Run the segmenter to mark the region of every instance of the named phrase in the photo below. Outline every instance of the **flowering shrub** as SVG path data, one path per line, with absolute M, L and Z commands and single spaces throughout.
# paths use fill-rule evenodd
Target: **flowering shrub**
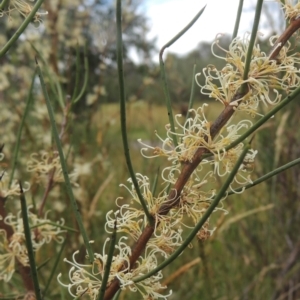
M 255 184 L 251 174 L 254 169 L 256 156 L 259 150 L 252 149 L 252 133 L 300 93 L 299 80 L 299 56 L 291 53 L 291 36 L 300 27 L 298 3 L 287 1 L 281 5 L 289 25 L 282 35 L 270 37 L 270 54 L 261 51 L 258 40 L 258 25 L 262 1 L 258 1 L 252 34 L 245 33 L 242 38 L 234 36 L 227 50 L 219 45 L 221 35 L 217 36 L 212 46 L 212 53 L 225 64 L 220 70 L 209 64 L 201 73 L 195 74 L 195 81 L 200 88 L 201 93 L 221 103 L 223 111 L 214 122 L 209 121 L 206 115 L 208 104 L 189 109 L 189 115 L 186 119 L 180 114 L 170 116 L 170 124 L 165 125 L 165 135 L 155 134 L 160 145 L 154 146 L 139 138 L 141 156 L 148 159 L 163 158 L 167 166 L 160 171 L 159 183 L 150 181 L 148 176 L 133 172 L 126 135 L 124 83 L 122 65 L 121 1 L 117 0 L 117 41 L 121 107 L 121 120 L 125 155 L 130 175 L 128 183 L 119 185 L 126 190 L 127 196 L 116 198 L 116 210 L 109 210 L 106 214 L 105 231 L 111 237 L 105 239 L 102 249 L 89 240 L 84 224 L 93 213 L 87 213 L 82 200 L 87 192 L 80 185 L 80 177 L 90 175 L 91 163 L 78 163 L 79 159 L 74 157 L 65 130 L 71 122 L 72 107 L 82 96 L 81 92 L 75 93 L 68 101 L 57 95 L 61 111 L 55 115 L 38 59 L 36 69 L 41 89 L 39 98 L 45 98 L 46 106 L 40 101 L 36 101 L 32 116 L 47 126 L 33 126 L 32 132 L 42 145 L 56 141 L 51 151 L 36 151 L 25 161 L 31 183 L 13 182 L 14 168 L 10 177 L 3 169 L 0 184 L 0 280 L 10 283 L 18 268 L 27 293 L 31 298 L 33 289 L 37 299 L 41 299 L 33 252 L 37 257 L 41 247 L 53 241 L 63 243 L 67 229 L 64 225 L 64 220 L 53 222 L 48 218 L 48 212 L 44 213 L 44 205 L 51 191 L 65 184 L 70 203 L 86 248 L 85 258 L 81 258 L 78 244 L 72 245 L 73 254 L 71 260 L 64 258 L 69 268 L 68 279 L 61 273 L 57 276 L 58 283 L 67 289 L 70 295 L 76 299 L 83 296 L 92 299 L 112 299 L 118 291 L 138 292 L 143 299 L 166 299 L 173 294 L 162 282 L 162 269 L 174 261 L 191 243 L 194 237 L 203 243 L 211 237 L 218 228 L 210 218 L 215 211 L 227 212 L 224 200 L 231 194 L 238 194 Z M 1 15 L 7 15 L 11 19 L 16 11 L 28 20 L 40 23 L 47 14 L 40 11 L 31 16 L 34 6 L 28 1 L 12 0 L 5 6 L 2 1 Z M 24 209 L 24 196 L 38 187 L 44 190 L 38 209 L 34 206 Z M 16 214 L 8 213 L 5 203 L 17 197 L 21 197 L 22 211 Z M 3 104 L 2 117 L 13 129 L 19 118 L 9 119 L 9 108 Z M 50 86 L 54 95 L 55 85 L 61 86 L 55 75 L 48 71 Z M 10 86 L 7 77 L 11 71 L 6 69 L 0 90 L 5 90 Z M 20 142 L 20 134 L 3 137 L 5 142 Z M 52 132 L 45 134 L 43 128 L 47 128 L 49 115 Z M 243 112 L 248 118 L 236 121 L 235 116 Z M 88 95 L 89 104 L 94 103 L 97 97 Z M 224 52 L 224 56 L 216 55 L 216 46 Z M 260 106 L 266 106 L 270 111 L 262 114 Z M 62 126 L 59 134 L 56 124 L 57 118 Z M 199 82 L 200 75 L 205 77 L 204 85 Z M 54 73 L 58 72 L 58 64 L 53 64 Z M 77 167 L 73 172 L 67 162 Z M 257 123 L 253 123 L 254 117 L 261 117 Z M 53 62 L 51 51 L 46 56 Z M 65 195 L 60 190 L 54 197 Z M 29 106 L 21 104 L 26 112 Z M 82 204 L 81 213 L 77 203 Z M 161 55 L 162 72 L 163 68 L 162 50 Z M 92 161 L 103 161 L 99 157 Z M 27 276 L 28 269 L 33 276 Z M 33 76 L 32 87 L 36 84 Z M 0 160 L 5 158 L 0 152 Z

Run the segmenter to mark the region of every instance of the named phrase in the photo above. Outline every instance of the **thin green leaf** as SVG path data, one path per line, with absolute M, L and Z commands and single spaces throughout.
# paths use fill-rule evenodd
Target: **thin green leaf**
M 87 50 L 87 45 L 85 45 L 84 48 L 84 81 L 83 85 L 79 94 L 73 101 L 73 103 L 77 103 L 82 97 L 84 93 L 86 90 L 88 81 L 89 69 L 88 63 Z
M 80 232 L 83 238 L 88 254 L 90 263 L 93 263 L 94 259 L 94 255 L 88 238 L 84 227 L 82 221 L 78 206 L 74 196 L 71 184 L 68 173 L 68 170 L 63 151 L 57 127 L 53 110 L 41 71 L 37 61 L 36 63 L 37 72 L 39 76 L 42 90 L 45 98 L 49 116 L 53 134 L 57 148 L 59 154 L 62 171 L 64 178 L 67 192 L 71 202 L 74 214 L 78 224 Z
M 31 275 L 35 291 L 36 298 L 37 300 L 41 300 L 42 299 L 39 285 L 37 272 L 32 243 L 31 236 L 31 231 L 29 225 L 29 221 L 27 211 L 27 206 L 21 183 L 20 184 L 20 195 L 21 207 L 23 223 L 24 228 L 24 232 L 29 261 Z
M 152 185 L 152 192 L 151 190 L 152 196 L 154 196 L 156 191 L 158 180 L 160 168 L 158 168 L 156 173 L 155 176 L 154 181 Z
M 114 229 L 111 238 L 109 248 L 107 255 L 107 258 L 105 266 L 104 273 L 101 286 L 100 288 L 98 300 L 103 300 L 104 298 L 106 287 L 109 277 L 111 266 L 112 261 L 115 247 L 117 231 L 117 224 L 115 220 Z
M 64 229 L 69 230 L 67 231 L 78 232 L 78 230 L 77 230 L 67 226 L 60 225 L 56 223 L 52 222 L 49 221 L 49 222 L 40 223 L 36 225 L 30 227 L 31 229 L 39 227 L 45 225 L 50 225 Z
M 57 256 L 56 255 L 56 259 L 54 265 L 52 269 L 47 283 L 45 288 L 43 292 L 44 295 L 46 296 L 48 289 L 53 278 L 58 265 L 60 260 L 60 258 L 66 244 L 67 239 L 65 238 L 64 242 L 63 242 L 59 252 Z
M 194 100 L 195 86 L 195 80 L 196 68 L 196 64 L 194 64 L 193 69 L 192 80 L 192 84 L 190 96 L 189 102 L 188 109 L 186 117 L 186 121 L 189 118 L 190 114 L 190 110 L 192 109 Z
M 248 78 L 248 74 L 250 69 L 250 65 L 252 60 L 252 53 L 253 49 L 257 36 L 258 27 L 260 19 L 262 8 L 263 0 L 258 0 L 257 2 L 254 20 L 254 24 L 253 25 L 250 39 L 247 53 L 246 58 L 243 76 L 243 80 L 247 80 Z M 247 83 L 244 83 L 241 88 L 241 92 L 244 93 L 248 92 L 247 91 Z
M 300 164 L 300 158 L 298 158 L 272 171 L 262 176 L 256 180 L 249 184 L 243 187 L 241 187 L 237 189 L 233 192 L 229 192 L 228 195 L 231 195 L 237 193 L 255 186 L 275 176 L 280 173 L 285 171 L 290 168 L 298 164 Z
M 48 264 L 48 262 L 52 259 L 50 257 L 48 258 L 42 263 L 38 266 L 37 267 L 37 271 L 38 271 Z
M 239 3 L 238 10 L 237 12 L 235 25 L 232 37 L 232 39 L 236 38 L 237 36 L 238 31 L 241 17 L 243 5 L 244 0 L 240 0 Z
M 42 61 L 43 62 L 46 73 L 49 80 L 50 87 L 53 94 L 55 98 L 58 102 L 62 110 L 64 110 L 65 104 L 63 93 L 61 87 L 61 86 L 56 75 L 53 75 L 53 71 L 49 68 L 47 63 L 46 61 L 38 49 L 31 43 L 32 48 L 33 48 L 38 55 L 39 59 L 40 57 Z
M 120 93 L 120 117 L 122 137 L 123 142 L 124 154 L 127 166 L 135 189 L 142 207 L 144 211 L 149 223 L 152 224 L 153 222 L 153 218 L 149 212 L 145 201 L 140 190 L 133 168 L 130 155 L 129 148 L 127 133 L 126 116 L 126 110 L 125 89 L 123 69 L 123 50 L 122 29 L 122 25 L 121 18 L 122 20 L 121 5 L 121 0 L 117 0 L 116 14 L 117 26 L 117 56 L 118 74 Z
M 76 53 L 76 69 L 75 82 L 72 98 L 72 102 L 74 101 L 76 96 L 77 96 L 78 90 L 79 81 L 80 69 L 80 62 L 79 49 L 79 45 L 77 42 Z
M 11 186 L 15 170 L 17 163 L 19 151 L 22 132 L 25 122 L 25 120 L 28 114 L 30 106 L 32 93 L 33 89 L 36 72 L 34 72 L 34 73 L 29 91 L 26 101 L 24 113 L 22 117 L 20 125 L 18 131 L 16 140 L 16 144 L 14 150 L 12 164 L 12 170 L 10 176 L 9 183 L 9 187 Z
M 175 134 L 175 127 L 174 120 L 171 103 L 170 95 L 168 85 L 167 83 L 163 57 L 164 50 L 169 47 L 174 43 L 183 35 L 187 32 L 203 13 L 206 7 L 205 5 L 191 21 L 187 26 L 183 28 L 180 32 L 161 48 L 159 55 L 160 68 L 161 74 L 161 78 L 163 83 L 163 87 L 164 91 L 166 104 L 168 113 L 169 121 L 171 127 L 171 131 Z M 172 137 L 175 147 L 177 147 L 178 143 L 177 140 L 176 135 L 173 134 Z

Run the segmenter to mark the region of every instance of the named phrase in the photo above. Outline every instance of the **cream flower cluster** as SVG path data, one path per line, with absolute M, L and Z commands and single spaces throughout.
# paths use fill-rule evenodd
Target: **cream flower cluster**
M 58 154 L 56 151 L 51 154 L 43 150 L 40 154 L 36 153 L 31 154 L 30 160 L 27 163 L 27 172 L 33 172 L 35 176 L 38 183 L 41 182 L 45 184 L 49 181 L 49 176 L 53 176 L 53 182 L 58 183 L 64 182 L 64 178 L 60 161 Z M 76 184 L 77 175 L 76 171 L 69 174 L 70 181 L 76 186 L 78 186 L 77 182 Z
M 7 232 L 3 229 L 0 230 L 0 280 L 7 282 L 10 280 L 15 271 L 17 261 L 24 266 L 28 266 L 29 264 L 28 255 L 26 246 L 23 222 L 21 212 L 16 216 L 9 214 L 4 218 L 0 215 L 0 220 L 11 227 L 13 232 L 12 236 L 8 237 Z M 44 218 L 40 218 L 38 217 L 30 211 L 30 207 L 28 207 L 28 214 L 29 224 L 31 228 L 31 238 L 34 251 L 38 251 L 43 245 L 49 243 L 53 240 L 59 243 L 63 243 L 64 238 L 60 235 L 66 231 L 60 228 L 64 223 L 63 219 L 55 224 L 52 223 L 47 217 L 47 212 Z
M 18 182 L 16 180 L 12 182 L 11 186 L 9 186 L 9 175 L 3 170 L 0 174 L 0 197 L 4 199 L 10 196 L 19 196 L 20 194 L 20 186 Z M 25 192 L 29 190 L 30 186 L 31 185 L 27 182 L 24 182 L 23 191 Z M 4 153 L 0 153 L 0 161 L 2 161 L 4 157 Z
M 284 3 L 280 0 L 275 0 L 278 2 L 282 5 L 282 10 L 283 8 L 284 14 L 286 19 L 291 20 L 297 19 L 300 15 L 300 3 L 298 0 L 295 4 L 293 0 L 285 0 Z
M 167 299 L 171 292 L 167 295 L 163 295 L 159 292 L 166 287 L 161 286 L 159 281 L 162 277 L 161 272 L 153 276 L 142 282 L 134 283 L 133 279 L 141 275 L 149 272 L 157 266 L 157 261 L 155 256 L 151 255 L 146 255 L 138 260 L 135 267 L 132 271 L 127 267 L 121 269 L 124 263 L 128 266 L 129 264 L 129 257 L 131 254 L 131 249 L 126 242 L 126 237 L 121 237 L 118 243 L 115 247 L 118 251 L 117 255 L 113 257 L 108 283 L 109 286 L 111 282 L 116 276 L 120 282 L 120 288 L 123 290 L 127 289 L 133 292 L 138 292 L 142 295 L 143 299 L 159 299 L 157 298 Z M 67 288 L 71 296 L 75 298 L 86 294 L 93 300 L 97 299 L 101 285 L 104 272 L 104 268 L 107 260 L 107 256 L 105 253 L 105 249 L 109 239 L 107 239 L 103 247 L 103 254 L 95 253 L 95 260 L 93 264 L 81 264 L 77 262 L 75 257 L 79 251 L 76 251 L 73 255 L 73 262 L 66 259 L 63 260 L 72 266 L 69 272 L 70 283 L 68 284 L 63 283 L 61 279 L 62 274 L 59 274 L 58 279 L 61 285 Z
M 140 256 L 136 263 L 134 269 L 127 268 L 130 264 L 129 259 L 131 255 L 131 249 L 128 242 L 127 234 L 132 240 L 136 241 L 148 223 L 139 201 L 136 191 L 132 183 L 131 179 L 128 179 L 130 186 L 122 185 L 130 193 L 130 204 L 121 204 L 124 199 L 119 197 L 116 201 L 119 208 L 116 212 L 111 211 L 107 213 L 105 229 L 108 233 L 112 233 L 116 223 L 118 232 L 122 234 L 116 246 L 109 275 L 108 287 L 114 278 L 118 278 L 122 290 L 128 289 L 133 292 L 139 292 L 143 299 L 165 299 L 172 294 L 171 290 L 167 295 L 161 292 L 167 287 L 161 286 L 162 273 L 159 272 L 143 281 L 135 283 L 134 279 L 148 273 L 159 265 L 160 261 L 169 257 L 181 244 L 183 240 L 182 235 L 182 225 L 187 226 L 189 225 L 184 223 L 184 216 L 196 223 L 205 211 L 208 205 L 203 199 L 207 200 L 207 196 L 202 195 L 202 202 L 199 198 L 197 193 L 192 194 L 192 186 L 186 188 L 191 190 L 190 195 L 185 192 L 179 205 L 171 210 L 167 216 L 159 215 L 158 210 L 161 204 L 173 200 L 168 200 L 168 195 L 166 190 L 162 191 L 157 197 L 153 195 L 150 188 L 149 178 L 140 174 L 136 174 L 139 186 L 150 213 L 155 219 L 156 224 L 153 235 L 148 242 L 143 256 Z M 58 277 L 60 284 L 68 289 L 71 296 L 78 297 L 84 294 L 89 295 L 91 299 L 97 299 L 102 281 L 107 257 L 106 250 L 109 239 L 104 243 L 102 254 L 95 253 L 95 259 L 93 264 L 81 264 L 76 261 L 77 250 L 73 255 L 72 261 L 65 259 L 64 261 L 72 265 L 69 274 L 70 283 L 64 283 L 61 274 Z M 199 238 L 209 237 L 212 231 L 208 229 L 208 222 L 204 231 L 199 231 Z M 196 187 L 199 188 L 200 184 Z
M 9 180 L 8 175 L 4 170 L 0 176 L 1 177 L 0 184 L 0 195 L 2 198 L 6 198 L 10 196 L 19 196 L 20 194 L 20 186 L 17 180 L 13 181 L 11 186 L 9 188 Z M 24 192 L 28 191 L 30 189 L 30 185 L 28 182 L 24 182 L 24 184 L 22 187 Z
M 144 143 L 140 140 L 139 141 L 145 148 L 141 148 L 141 154 L 145 157 L 149 158 L 161 156 L 165 157 L 172 162 L 171 166 L 165 168 L 162 172 L 162 177 L 165 183 L 174 185 L 179 175 L 182 163 L 187 162 L 192 162 L 193 156 L 200 147 L 207 150 L 214 156 L 213 159 L 203 159 L 195 171 L 191 176 L 183 191 L 183 195 L 189 195 L 188 198 L 192 195 L 202 203 L 205 201 L 210 201 L 215 194 L 215 190 L 211 189 L 212 183 L 216 182 L 216 176 L 222 177 L 228 175 L 231 171 L 244 147 L 242 143 L 227 151 L 226 147 L 239 138 L 244 130 L 248 129 L 252 126 L 252 122 L 248 120 L 242 120 L 236 124 L 228 124 L 213 140 L 210 135 L 210 129 L 211 123 L 207 121 L 205 114 L 206 103 L 196 109 L 192 109 L 190 112 L 193 117 L 187 119 L 184 124 L 180 121 L 181 115 L 176 115 L 176 131 L 174 134 L 167 126 L 167 138 L 158 137 L 162 142 L 162 147 L 153 147 Z M 235 182 L 243 185 L 252 182 L 250 178 L 247 174 L 254 168 L 250 168 L 254 163 L 254 159 L 258 151 L 252 150 L 248 153 L 235 178 Z M 175 135 L 179 141 L 178 146 L 175 147 L 172 137 Z M 213 165 L 213 171 L 206 166 Z M 211 186 L 205 193 L 205 186 Z M 153 152 L 148 156 L 149 150 Z
M 235 106 L 237 110 L 248 112 L 252 116 L 257 115 L 257 109 L 260 103 L 267 105 L 275 105 L 280 102 L 282 92 L 289 92 L 296 88 L 300 84 L 299 68 L 300 58 L 295 55 L 289 55 L 290 45 L 289 43 L 282 48 L 276 60 L 272 60 L 268 55 L 261 51 L 259 44 L 255 44 L 253 49 L 249 72 L 246 80 L 243 79 L 244 69 L 249 43 L 249 34 L 245 34 L 243 38 L 236 37 L 231 43 L 228 50 L 222 48 L 219 44 L 219 34 L 212 46 L 212 53 L 218 58 L 225 60 L 227 64 L 219 71 L 215 66 L 210 65 L 202 70 L 205 77 L 205 83 L 202 87 L 197 80 L 201 73 L 196 74 L 196 81 L 201 88 L 201 93 L 217 100 L 225 105 L 229 104 Z M 238 94 L 240 87 L 246 82 L 248 89 L 248 93 L 235 101 L 230 103 L 234 96 Z M 215 45 L 224 51 L 225 55 L 224 57 L 219 56 L 213 51 Z M 269 39 L 272 46 L 277 37 L 274 36 Z
M 108 286 L 115 277 L 119 279 L 121 289 L 127 289 L 133 292 L 139 292 L 143 299 L 165 299 L 171 294 L 171 290 L 168 295 L 164 295 L 160 292 L 166 288 L 161 285 L 162 273 L 160 272 L 144 281 L 135 283 L 133 279 L 146 274 L 159 265 L 158 257 L 166 258 L 181 244 L 182 240 L 181 234 L 182 232 L 180 224 L 166 216 L 157 216 L 158 209 L 162 203 L 167 199 L 167 194 L 164 190 L 159 196 L 154 197 L 150 189 L 149 179 L 141 174 L 137 174 L 137 179 L 143 196 L 147 204 L 150 213 L 159 220 L 155 229 L 154 234 L 147 245 L 144 255 L 139 257 L 134 269 L 130 270 L 128 266 L 130 265 L 129 260 L 131 253 L 127 235 L 133 240 L 136 241 L 148 223 L 139 201 L 131 179 L 128 180 L 131 186 L 121 185 L 127 189 L 130 195 L 131 200 L 130 205 L 125 204 L 121 205 L 122 198 L 118 198 L 116 202 L 120 209 L 115 212 L 111 211 L 106 214 L 106 232 L 112 233 L 116 221 L 117 227 L 117 232 L 123 233 L 115 247 L 117 253 L 113 257 L 108 282 Z M 64 286 L 68 288 L 69 292 L 73 297 L 77 297 L 83 294 L 88 294 L 91 299 L 97 299 L 107 259 L 106 250 L 109 239 L 107 239 L 104 245 L 102 254 L 95 253 L 95 260 L 93 264 L 83 265 L 79 264 L 75 258 L 76 252 L 74 253 L 72 262 L 66 259 L 64 260 L 73 266 L 69 272 L 70 284 L 64 284 L 61 280 L 61 274 L 58 278 L 59 282 Z

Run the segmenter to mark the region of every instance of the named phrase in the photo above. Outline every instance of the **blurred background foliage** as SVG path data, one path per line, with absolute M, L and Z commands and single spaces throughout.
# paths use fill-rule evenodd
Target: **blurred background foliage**
M 107 236 L 104 227 L 106 211 L 116 208 L 115 199 L 121 195 L 127 201 L 128 195 L 125 189 L 118 188 L 120 183 L 125 183 L 129 175 L 124 160 L 120 131 L 118 106 L 119 96 L 116 61 L 116 40 L 115 9 L 113 1 L 75 0 L 46 0 L 43 7 L 49 14 L 43 18 L 43 23 L 30 25 L 12 49 L 1 59 L 0 78 L 0 144 L 4 144 L 5 161 L 0 162 L 9 173 L 18 128 L 24 109 L 35 67 L 35 56 L 39 60 L 46 78 L 48 89 L 56 111 L 56 120 L 59 128 L 65 127 L 62 139 L 70 170 L 77 169 L 79 187 L 74 187 L 75 195 L 79 204 L 85 226 L 91 239 L 95 240 L 94 251 L 101 252 L 103 243 Z M 194 242 L 173 265 L 169 266 L 164 272 L 169 288 L 173 289 L 172 299 L 300 299 L 300 241 L 299 237 L 300 217 L 300 171 L 298 166 L 238 196 L 229 196 L 224 205 L 229 214 L 216 213 L 212 222 L 217 228 L 213 236 L 204 242 Z M 135 141 L 140 138 L 154 145 L 158 142 L 154 132 L 163 134 L 165 126 L 168 122 L 158 65 L 153 62 L 154 55 L 158 56 L 155 40 L 148 39 L 149 21 L 139 10 L 140 0 L 125 0 L 123 4 L 123 17 L 126 95 L 128 99 L 128 130 L 135 171 L 146 175 L 153 181 L 158 169 L 163 169 L 164 161 L 143 159 L 139 153 L 140 145 Z M 299 145 L 299 105 L 297 99 L 255 135 L 254 146 L 259 153 L 252 179 L 256 178 L 300 156 Z M 55 149 L 52 139 L 48 115 L 40 87 L 36 82 L 22 136 L 20 153 L 15 177 L 30 181 L 32 188 L 28 200 L 39 207 L 45 188 L 36 182 L 36 178 L 25 169 L 31 154 L 46 151 L 50 153 Z M 182 56 L 170 52 L 164 58 L 174 112 L 186 113 L 192 82 L 192 71 L 195 63 L 198 73 L 208 64 L 221 68 L 224 62 L 211 55 L 211 43 L 201 42 L 195 50 Z M 55 184 L 47 197 L 46 209 L 52 209 L 50 214 L 53 219 L 65 218 L 67 226 L 77 227 L 64 186 Z M 82 88 L 84 81 L 84 44 L 87 48 L 88 68 L 88 84 L 80 101 L 73 106 L 66 125 L 63 125 L 64 113 L 59 105 L 58 97 L 68 102 L 74 91 L 77 71 L 76 54 L 78 50 L 80 61 L 78 91 Z M 23 18 L 18 13 L 0 18 L 0 44 L 4 45 L 18 27 Z M 40 265 L 50 258 L 46 265 L 39 270 L 42 278 L 47 278 L 59 246 L 50 245 L 37 255 L 37 260 Z M 22 295 L 19 276 L 15 276 L 9 284 L 0 283 L 0 299 L 9 294 Z M 209 117 L 212 122 L 221 109 L 219 105 L 199 93 L 196 87 L 195 104 L 209 102 Z M 68 257 L 83 244 L 78 234 L 68 233 L 67 246 L 63 256 Z M 47 299 L 69 299 L 66 291 L 54 279 Z M 269 11 L 265 10 L 266 17 L 275 24 L 271 31 L 275 31 L 285 22 L 272 19 Z M 62 272 L 67 283 L 68 265 L 61 263 L 57 272 Z M 17 200 L 7 202 L 7 207 L 12 211 L 18 211 Z M 122 293 L 119 299 L 136 299 L 137 295 Z M 230 35 L 222 38 L 222 46 L 226 49 L 230 41 Z M 269 49 L 268 41 L 265 37 L 260 43 L 262 49 Z M 131 57 L 132 50 L 139 56 L 139 64 Z M 85 250 L 81 248 L 79 261 L 84 261 Z M 220 50 L 216 50 L 217 54 L 224 55 Z M 298 37 L 292 42 L 297 45 Z M 293 51 L 298 52 L 296 45 Z

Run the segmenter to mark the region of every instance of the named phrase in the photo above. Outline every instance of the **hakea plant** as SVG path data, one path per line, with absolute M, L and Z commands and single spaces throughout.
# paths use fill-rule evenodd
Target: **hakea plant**
M 145 158 L 165 157 L 170 165 L 160 172 L 164 188 L 158 193 L 154 192 L 157 186 L 151 188 L 149 178 L 141 174 L 130 175 L 129 186 L 121 184 L 128 190 L 130 201 L 119 205 L 122 199 L 118 198 L 116 202 L 119 210 L 107 212 L 105 230 L 112 235 L 118 232 L 121 236 L 118 242 L 112 241 L 114 251 L 107 251 L 108 239 L 104 244 L 102 254 L 95 253 L 92 263 L 85 265 L 76 262 L 76 251 L 72 261 L 65 259 L 72 267 L 69 273 L 71 283 L 64 283 L 59 275 L 58 281 L 67 288 L 73 297 L 79 297 L 86 294 L 92 299 L 111 299 L 118 290 L 139 291 L 144 299 L 166 299 L 172 292 L 164 293 L 165 286 L 161 286 L 162 268 L 176 258 L 189 243 L 194 236 L 201 240 L 209 239 L 215 228 L 211 227 L 209 221 L 211 213 L 218 210 L 226 211 L 221 203 L 230 193 L 242 193 L 246 186 L 253 183 L 250 177 L 257 151 L 242 143 L 253 131 L 253 121 L 245 119 L 234 125 L 232 115 L 244 111 L 252 118 L 258 115 L 264 117 L 258 110 L 260 104 L 265 106 L 278 105 L 285 96 L 299 88 L 300 78 L 299 65 L 300 61 L 298 55 L 290 55 L 290 44 L 288 40 L 300 26 L 298 5 L 285 4 L 283 7 L 291 24 L 280 37 L 274 36 L 270 38 L 271 54 L 262 53 L 257 40 L 257 29 L 262 1 L 258 1 L 255 20 L 252 35 L 245 34 L 243 38 L 234 37 L 227 51 L 219 45 L 219 34 L 212 46 L 212 54 L 225 61 L 225 66 L 220 70 L 211 65 L 203 69 L 203 74 L 196 74 L 195 79 L 204 94 L 224 104 L 224 110 L 214 123 L 209 122 L 205 114 L 206 104 L 189 111 L 191 116 L 183 123 L 180 115 L 175 115 L 175 125 L 172 118 L 166 128 L 166 137 L 157 136 L 162 143 L 161 147 L 154 147 L 139 140 L 142 146 L 141 153 Z M 217 187 L 217 177 L 228 178 L 220 192 Z M 184 240 L 182 234 L 185 227 L 194 228 L 188 238 Z M 215 54 L 214 47 L 219 47 L 225 52 L 223 57 Z M 120 71 L 121 100 L 123 96 L 123 76 Z M 200 85 L 197 80 L 199 76 L 205 76 L 205 85 Z M 120 27 L 120 1 L 118 1 L 117 19 Z M 119 66 L 122 66 L 122 56 L 119 50 Z M 119 30 L 119 49 L 123 47 Z M 130 248 L 130 240 L 135 242 L 135 246 Z M 162 265 L 158 263 L 163 259 L 167 260 Z M 129 159 L 128 168 L 132 169 Z M 124 144 L 126 150 L 126 135 Z
M 246 34 L 241 38 L 234 36 L 228 50 L 222 48 L 219 44 L 219 34 L 212 46 L 212 54 L 225 61 L 225 66 L 220 70 L 211 65 L 203 69 L 203 74 L 195 74 L 195 80 L 200 87 L 202 93 L 220 102 L 225 107 L 214 123 L 207 120 L 206 111 L 207 104 L 189 110 L 190 117 L 183 121 L 181 115 L 175 115 L 175 122 L 170 111 L 170 123 L 166 127 L 166 136 L 156 135 L 161 142 L 161 147 L 153 147 L 139 140 L 142 146 L 141 153 L 145 158 L 165 157 L 169 165 L 161 171 L 162 189 L 157 193 L 157 182 L 151 184 L 148 177 L 139 173 L 134 174 L 131 164 L 126 133 L 124 82 L 122 66 L 121 0 L 117 0 L 118 52 L 122 132 L 126 159 L 131 176 L 127 185 L 121 184 L 128 192 L 129 201 L 124 204 L 122 197 L 116 200 L 117 210 L 107 212 L 105 230 L 112 238 L 107 238 L 101 250 L 94 253 L 91 247 L 92 241 L 88 241 L 73 193 L 59 134 L 55 124 L 53 111 L 38 63 L 37 69 L 52 126 L 53 135 L 58 151 L 51 157 L 47 152 L 40 156 L 33 154 L 27 165 L 28 171 L 35 172 L 37 180 L 46 184 L 65 181 L 74 212 L 87 249 L 87 263 L 83 264 L 77 256 L 79 251 L 75 251 L 71 260 L 64 259 L 70 266 L 68 283 L 61 273 L 57 278 L 61 285 L 67 288 L 71 296 L 75 298 L 87 295 L 92 299 L 111 299 L 120 290 L 127 290 L 140 293 L 143 299 L 167 299 L 173 291 L 164 292 L 167 287 L 161 284 L 162 269 L 178 257 L 191 242 L 195 236 L 202 241 L 208 239 L 213 233 L 215 229 L 210 222 L 211 213 L 219 210 L 226 211 L 223 202 L 230 193 L 240 193 L 253 184 L 250 174 L 254 167 L 254 162 L 257 151 L 250 148 L 251 141 L 243 143 L 253 132 L 293 98 L 300 93 L 299 82 L 300 76 L 298 55 L 290 55 L 289 39 L 300 26 L 300 17 L 299 4 L 294 5 L 289 0 L 283 5 L 289 25 L 282 35 L 270 39 L 271 50 L 269 54 L 262 52 L 257 41 L 258 24 L 263 0 L 258 0 L 252 34 Z M 62 243 L 63 221 L 54 224 L 40 211 L 38 216 L 22 206 L 22 215 L 15 216 L 5 213 L 4 204 L 8 196 L 20 196 L 23 204 L 25 191 L 20 184 L 5 181 L 6 174 L 2 173 L 0 184 L 0 279 L 10 281 L 18 264 L 21 275 L 25 268 L 30 268 L 33 275 L 36 270 L 30 252 L 38 251 L 42 245 L 53 240 Z M 26 1 L 10 1 L 7 13 L 16 8 L 25 17 L 34 10 Z M 22 277 L 29 293 L 34 287 L 36 298 L 41 299 L 40 291 L 36 277 L 28 278 Z M 262 117 L 255 125 L 251 120 L 245 119 L 235 124 L 232 116 L 242 111 L 246 113 L 252 118 L 258 115 Z M 204 8 L 185 29 L 161 50 L 160 57 L 164 81 L 163 51 L 180 37 L 202 14 Z M 276 109 L 263 116 L 258 110 L 260 104 L 267 106 L 276 105 Z M 218 47 L 224 51 L 224 56 L 217 56 L 213 47 Z M 197 80 L 200 75 L 205 77 L 205 85 L 200 85 Z M 191 229 L 188 237 L 184 240 L 183 233 L 185 228 Z M 219 177 L 224 177 L 224 185 L 219 189 Z M 165 83 L 167 103 L 169 98 L 167 86 Z M 30 233 L 26 234 L 26 220 Z M 117 241 L 117 232 L 120 236 Z

